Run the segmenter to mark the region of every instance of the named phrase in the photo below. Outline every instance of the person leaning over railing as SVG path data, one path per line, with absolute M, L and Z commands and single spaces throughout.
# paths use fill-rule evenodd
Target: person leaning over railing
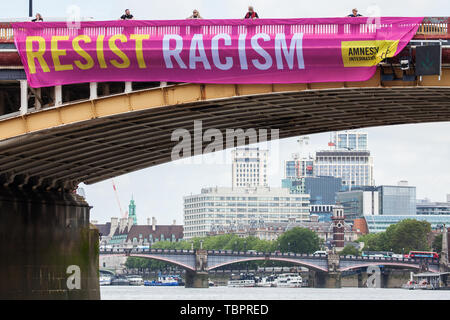
M 36 16 L 36 18 L 31 20 L 33 21 L 31 22 L 43 22 L 43 19 L 41 14 L 39 13 L 37 13 Z
M 248 9 L 248 11 L 243 19 L 243 20 L 246 19 L 254 19 L 259 18 L 258 14 L 255 12 L 253 6 L 249 6 Z
M 132 16 L 129 9 L 126 9 L 125 11 L 125 15 L 124 13 L 120 18 L 120 19 L 125 20 L 132 20 L 134 18 L 133 15 Z
M 362 15 L 360 14 L 358 14 L 358 10 L 355 8 L 353 9 L 352 10 L 352 14 L 349 14 L 348 17 L 362 17 Z
M 195 9 L 193 12 L 193 14 L 186 19 L 202 19 L 204 18 L 200 16 L 199 11 Z

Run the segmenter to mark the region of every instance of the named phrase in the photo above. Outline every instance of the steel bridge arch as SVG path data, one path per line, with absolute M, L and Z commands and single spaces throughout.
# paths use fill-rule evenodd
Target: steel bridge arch
M 132 257 L 136 257 L 150 259 L 165 262 L 176 265 L 190 271 L 195 271 L 195 266 L 191 266 L 183 263 L 182 262 L 167 258 L 162 256 L 149 254 L 131 254 L 128 256 Z
M 299 265 L 299 266 L 303 266 L 309 269 L 312 269 L 318 271 L 328 272 L 328 269 L 304 261 L 282 257 L 272 257 L 268 256 L 270 257 L 248 257 L 237 260 L 222 263 L 209 267 L 208 265 L 207 271 L 209 271 L 223 266 L 250 261 L 274 261 L 287 262 Z
M 371 266 L 381 266 L 379 265 L 388 266 L 393 266 L 405 268 L 412 269 L 420 270 L 421 266 L 416 264 L 407 264 L 403 263 L 387 262 L 378 261 L 376 262 L 366 262 L 349 266 L 343 268 L 339 268 L 339 271 L 343 272 L 361 268 L 365 268 Z M 429 270 L 432 272 L 438 272 L 431 269 Z

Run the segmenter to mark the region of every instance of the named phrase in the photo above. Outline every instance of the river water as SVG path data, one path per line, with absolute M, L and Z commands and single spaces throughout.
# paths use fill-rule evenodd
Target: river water
M 315 289 L 317 288 L 242 288 L 212 287 L 204 289 L 198 289 L 179 287 L 161 287 L 139 286 L 101 286 L 101 299 L 108 300 L 450 300 L 450 291 L 430 290 L 381 289 L 367 288 Z

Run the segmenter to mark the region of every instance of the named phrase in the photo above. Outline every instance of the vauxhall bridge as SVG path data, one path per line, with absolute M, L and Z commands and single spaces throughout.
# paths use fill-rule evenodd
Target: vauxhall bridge
M 29 85 L 23 64 L 15 44 L 15 36 L 11 23 L 0 24 L 0 201 L 1 215 L 0 274 L 1 278 L 0 298 L 99 298 L 98 265 L 98 231 L 89 227 L 89 204 L 73 192 L 79 183 L 91 184 L 120 175 L 171 161 L 171 151 L 176 144 L 170 137 L 173 131 L 182 127 L 194 136 L 194 120 L 201 120 L 204 131 L 214 128 L 224 133 L 227 129 L 279 129 L 278 138 L 367 127 L 417 123 L 450 121 L 450 49 L 450 18 L 423 18 L 413 39 L 396 57 L 383 60 L 377 67 L 374 76 L 365 81 L 251 84 L 176 83 L 166 82 L 95 82 L 34 88 Z M 206 253 L 207 261 L 199 271 L 193 261 L 199 253 L 176 253 L 172 256 L 189 261 L 185 267 L 195 273 L 203 272 L 234 259 L 291 259 L 320 272 L 330 271 L 330 265 L 337 272 L 353 268 L 359 264 L 367 266 L 372 261 L 358 258 L 341 258 L 338 263 L 323 257 L 259 255 L 249 257 L 245 254 Z M 319 22 L 301 26 L 303 34 L 331 38 L 352 29 L 357 36 L 374 34 L 376 30 L 368 28 L 365 20 L 349 20 L 343 18 L 343 22 L 333 25 Z M 440 72 L 429 75 L 417 73 L 416 57 L 420 46 L 438 45 L 441 53 L 435 62 Z M 80 289 L 68 290 L 66 283 L 72 265 L 79 266 L 81 273 Z M 417 261 L 390 261 L 382 263 L 420 269 Z M 265 27 L 268 33 L 285 27 L 281 21 Z M 151 30 L 157 34 L 168 28 L 180 31 L 169 24 Z M 207 145 L 204 141 L 200 148 L 191 145 L 191 154 L 198 154 Z M 238 32 L 256 32 L 245 25 L 241 25 Z M 132 254 L 157 255 L 152 251 Z M 433 270 L 437 267 L 434 261 L 428 266 Z M 213 29 L 204 28 L 203 33 Z M 203 21 L 197 21 L 200 28 Z M 58 29 L 51 32 L 65 32 Z

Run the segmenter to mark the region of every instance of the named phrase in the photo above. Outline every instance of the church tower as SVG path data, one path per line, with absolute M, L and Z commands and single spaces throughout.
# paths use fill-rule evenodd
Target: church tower
M 136 207 L 133 197 L 132 195 L 132 199 L 130 201 L 128 213 L 128 218 L 133 218 L 133 225 L 137 225 Z

